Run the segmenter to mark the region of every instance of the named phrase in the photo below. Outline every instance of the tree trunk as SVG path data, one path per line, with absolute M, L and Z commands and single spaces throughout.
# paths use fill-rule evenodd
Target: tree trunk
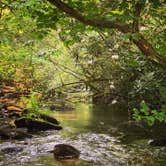
M 166 68 L 166 58 L 163 56 L 158 54 L 156 51 L 149 42 L 145 39 L 144 38 L 140 33 L 138 39 L 131 39 L 135 45 L 139 48 L 144 55 L 146 55 L 147 58 L 153 62 L 159 65 L 164 68 Z

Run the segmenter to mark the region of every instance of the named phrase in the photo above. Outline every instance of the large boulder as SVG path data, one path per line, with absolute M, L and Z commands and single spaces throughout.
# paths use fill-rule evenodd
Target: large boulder
M 78 150 L 72 146 L 71 145 L 63 144 L 57 144 L 59 145 L 55 145 L 54 148 L 53 152 L 54 154 L 55 159 L 61 160 L 70 159 L 75 159 L 79 158 L 80 153 L 79 150 Z
M 36 119 L 25 117 L 22 118 L 18 118 L 20 119 L 15 120 L 15 124 L 18 128 L 20 127 L 24 127 L 28 129 L 28 131 L 41 131 L 53 129 L 56 130 L 60 130 L 63 128 L 57 124 L 51 123 L 40 119 Z

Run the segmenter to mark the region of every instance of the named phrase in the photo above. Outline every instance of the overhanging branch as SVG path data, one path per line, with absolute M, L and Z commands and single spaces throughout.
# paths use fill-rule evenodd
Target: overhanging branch
M 138 9 L 138 11 L 135 11 L 135 21 L 133 18 L 133 28 L 131 27 L 127 24 L 117 21 L 98 20 L 92 20 L 85 17 L 77 10 L 71 7 L 67 4 L 63 2 L 60 0 L 46 0 L 48 1 L 59 9 L 67 14 L 71 17 L 74 18 L 79 21 L 86 25 L 89 25 L 94 27 L 103 28 L 116 29 L 121 32 L 126 33 L 137 33 L 137 34 L 139 37 L 139 39 L 131 39 L 133 42 L 145 56 L 153 62 L 157 63 L 159 65 L 164 68 L 166 67 L 166 58 L 157 53 L 156 51 L 150 43 L 138 32 L 139 30 L 139 19 L 141 11 L 143 7 L 141 3 L 141 6 L 139 3 L 135 6 L 135 10 Z M 134 32 L 133 30 L 134 27 Z
M 79 21 L 85 24 L 85 25 L 89 25 L 94 27 L 103 28 L 111 28 L 116 29 L 124 33 L 128 33 L 131 32 L 131 28 L 128 25 L 121 22 L 115 21 L 99 20 L 93 20 L 85 18 L 81 13 L 68 5 L 60 0 L 48 0 L 48 1 L 59 9 L 66 13 L 67 14 L 71 17 L 74 18 Z

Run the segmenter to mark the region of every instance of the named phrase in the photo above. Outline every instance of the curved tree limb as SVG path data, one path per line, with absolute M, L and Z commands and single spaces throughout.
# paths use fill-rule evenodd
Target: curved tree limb
M 59 9 L 66 13 L 67 14 L 71 17 L 74 18 L 79 21 L 85 24 L 85 25 L 89 25 L 94 27 L 103 28 L 110 28 L 117 29 L 122 32 L 124 33 L 128 33 L 131 32 L 131 28 L 126 24 L 116 21 L 99 20 L 93 20 L 85 18 L 80 12 L 74 9 L 65 3 L 60 0 L 48 0 L 48 1 Z
M 135 29 L 134 32 L 135 33 L 139 36 L 138 39 L 131 39 L 131 40 L 147 58 L 164 68 L 166 67 L 166 58 L 163 56 L 159 55 L 150 43 L 138 32 L 139 30 L 139 24 L 138 19 L 137 17 L 134 21 L 133 19 L 133 26 L 132 27 L 127 24 L 117 21 L 98 20 L 93 19 L 95 20 L 85 18 L 79 11 L 71 7 L 67 4 L 63 2 L 60 0 L 46 0 L 48 1 L 59 9 L 67 14 L 71 17 L 74 18 L 79 21 L 86 25 L 89 25 L 94 27 L 103 28 L 117 29 L 119 31 L 125 33 L 133 33 L 133 27 Z M 140 16 L 140 13 L 142 9 L 142 5 L 141 7 L 139 3 L 135 7 L 135 11 L 137 7 L 138 9 L 139 7 L 139 11 L 135 12 L 136 17 Z

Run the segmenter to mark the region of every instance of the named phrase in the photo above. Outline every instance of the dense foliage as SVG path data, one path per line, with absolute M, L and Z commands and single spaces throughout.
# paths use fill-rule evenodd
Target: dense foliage
M 134 118 L 137 120 L 147 120 L 149 124 L 153 124 L 155 120 L 164 121 L 166 109 L 166 70 L 165 25 L 165 5 L 163 0 L 138 0 L 130 1 L 88 0 L 90 1 L 70 0 L 63 1 L 57 0 L 32 0 L 22 1 L 2 0 L 0 8 L 0 75 L 1 83 L 15 81 L 19 89 L 20 84 L 24 86 L 32 92 L 36 92 L 41 100 L 50 103 L 59 102 L 63 105 L 67 102 L 73 102 L 75 97 L 81 96 L 80 91 L 86 91 L 92 98 L 94 103 L 103 102 L 109 104 L 118 102 L 123 103 L 128 103 L 126 106 L 129 111 L 134 112 Z

